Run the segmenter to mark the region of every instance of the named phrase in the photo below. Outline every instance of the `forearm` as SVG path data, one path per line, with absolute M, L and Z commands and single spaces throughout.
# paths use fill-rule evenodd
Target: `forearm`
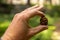
M 14 39 L 13 35 L 12 37 L 10 33 L 9 35 L 8 31 L 7 33 L 3 33 L 5 34 L 0 38 L 3 40 L 13 40 Z

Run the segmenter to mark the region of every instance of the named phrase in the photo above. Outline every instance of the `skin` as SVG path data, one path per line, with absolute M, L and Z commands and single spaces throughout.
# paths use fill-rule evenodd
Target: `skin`
M 28 8 L 21 12 L 22 13 L 17 13 L 14 17 L 11 23 L 4 34 L 1 38 L 3 40 L 28 40 L 35 35 L 40 32 L 47 29 L 48 28 L 47 25 L 38 25 L 37 27 L 33 28 L 30 27 L 28 22 L 30 18 L 31 18 L 36 15 L 37 15 L 41 17 L 46 15 L 42 14 L 44 13 L 38 10 L 40 10 L 44 7 L 40 6 L 41 7 L 37 6 L 34 6 L 29 8 Z

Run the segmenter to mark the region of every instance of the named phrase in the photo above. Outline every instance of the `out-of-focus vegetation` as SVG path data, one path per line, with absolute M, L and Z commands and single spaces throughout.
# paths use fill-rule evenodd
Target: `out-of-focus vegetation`
M 6 14 L 0 14 L 0 36 L 2 36 L 2 35 L 5 31 L 10 23 L 13 17 L 12 15 Z
M 59 16 L 60 18 L 60 6 L 55 6 L 49 5 L 48 8 L 49 9 L 46 13 L 46 17 L 48 18 L 48 29 L 40 33 L 39 33 L 30 39 L 33 40 L 51 40 L 51 35 L 53 32 L 54 29 L 55 31 L 55 25 L 54 27 L 55 21 L 56 23 L 59 18 L 60 20 Z M 0 14 L 0 37 L 1 37 L 7 28 L 8 26 L 11 22 L 13 18 L 14 14 L 11 14 L 7 13 L 9 14 L 1 13 Z M 38 24 L 39 26 L 40 21 L 40 17 L 38 16 L 34 16 L 36 17 L 31 18 L 29 22 L 29 24 L 33 27 L 37 26 Z

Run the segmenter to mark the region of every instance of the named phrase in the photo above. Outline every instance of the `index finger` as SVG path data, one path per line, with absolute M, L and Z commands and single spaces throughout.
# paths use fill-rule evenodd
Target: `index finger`
M 25 13 L 24 15 L 27 20 L 28 20 L 33 17 L 37 15 L 41 17 L 46 15 L 42 12 L 40 11 L 36 11 L 33 13 Z
M 38 15 L 42 17 L 43 16 L 45 16 L 43 12 L 37 10 L 40 10 L 44 7 L 41 6 L 36 8 L 32 7 L 34 9 L 32 9 L 25 11 L 23 15 L 27 20 L 36 15 Z

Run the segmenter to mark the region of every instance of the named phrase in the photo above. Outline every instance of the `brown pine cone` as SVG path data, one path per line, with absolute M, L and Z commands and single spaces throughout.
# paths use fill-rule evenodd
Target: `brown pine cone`
M 40 25 L 48 25 L 48 19 L 44 16 L 45 17 L 41 17 L 40 21 Z

